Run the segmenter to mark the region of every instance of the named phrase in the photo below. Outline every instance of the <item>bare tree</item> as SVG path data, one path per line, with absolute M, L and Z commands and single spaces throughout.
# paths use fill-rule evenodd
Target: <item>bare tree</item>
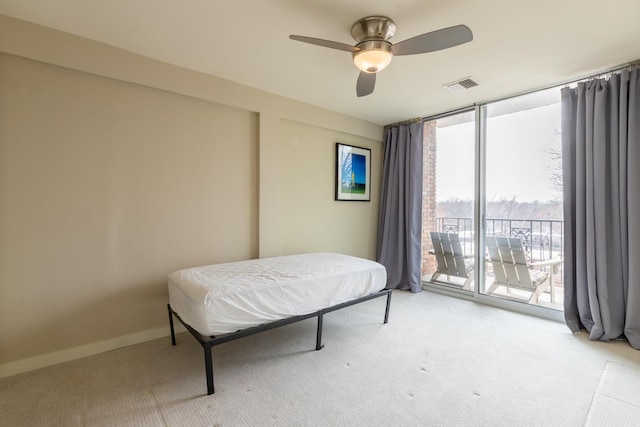
M 562 160 L 561 141 L 561 131 L 555 128 L 554 133 L 554 142 L 543 149 L 549 156 L 549 161 L 545 166 L 545 168 L 548 173 L 548 180 L 550 181 L 553 191 L 553 195 L 552 200 L 557 201 L 562 201 L 563 187 Z

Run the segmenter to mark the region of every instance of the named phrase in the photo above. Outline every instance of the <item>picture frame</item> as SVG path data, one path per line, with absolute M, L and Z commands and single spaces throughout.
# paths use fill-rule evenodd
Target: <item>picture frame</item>
M 371 150 L 369 149 L 340 143 L 336 143 L 336 165 L 335 188 L 335 201 L 370 201 L 371 185 Z

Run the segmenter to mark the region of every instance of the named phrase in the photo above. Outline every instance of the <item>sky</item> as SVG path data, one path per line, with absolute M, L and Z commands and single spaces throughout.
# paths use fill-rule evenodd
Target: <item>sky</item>
M 352 173 L 354 174 L 355 184 L 366 184 L 366 156 L 346 151 L 343 154 L 343 163 L 342 168 L 341 181 L 346 184 L 350 184 L 352 179 Z
M 366 160 L 365 156 L 353 153 L 352 154 L 352 170 L 355 174 L 355 184 L 366 184 Z
M 486 184 L 487 201 L 516 198 L 520 201 L 544 201 L 556 199 L 562 196 L 553 187 L 550 181 L 550 176 L 553 171 L 553 163 L 547 150 L 551 147 L 560 152 L 560 103 L 501 115 L 487 119 L 487 140 L 486 157 L 487 161 Z M 437 129 L 437 198 L 439 202 L 453 198 L 466 199 L 474 199 L 474 140 L 475 124 L 471 122 Z

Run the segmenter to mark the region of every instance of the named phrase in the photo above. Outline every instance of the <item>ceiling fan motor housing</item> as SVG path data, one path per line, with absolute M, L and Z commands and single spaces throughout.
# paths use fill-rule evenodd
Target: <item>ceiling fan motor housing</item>
M 382 16 L 369 16 L 361 19 L 354 23 L 351 30 L 352 37 L 359 42 L 363 42 L 373 40 L 379 40 L 386 41 L 394 35 L 396 30 L 396 25 L 390 18 Z

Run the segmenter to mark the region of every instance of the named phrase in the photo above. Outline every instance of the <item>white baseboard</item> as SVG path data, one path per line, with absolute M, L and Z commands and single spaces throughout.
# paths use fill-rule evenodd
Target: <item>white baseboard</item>
M 49 366 L 74 360 L 112 350 L 160 338 L 169 336 L 169 328 L 165 327 L 139 332 L 107 340 L 49 353 L 31 357 L 3 364 L 0 364 L 0 378 L 6 377 L 17 374 Z M 174 322 L 175 333 L 184 332 L 186 329 L 178 322 Z

